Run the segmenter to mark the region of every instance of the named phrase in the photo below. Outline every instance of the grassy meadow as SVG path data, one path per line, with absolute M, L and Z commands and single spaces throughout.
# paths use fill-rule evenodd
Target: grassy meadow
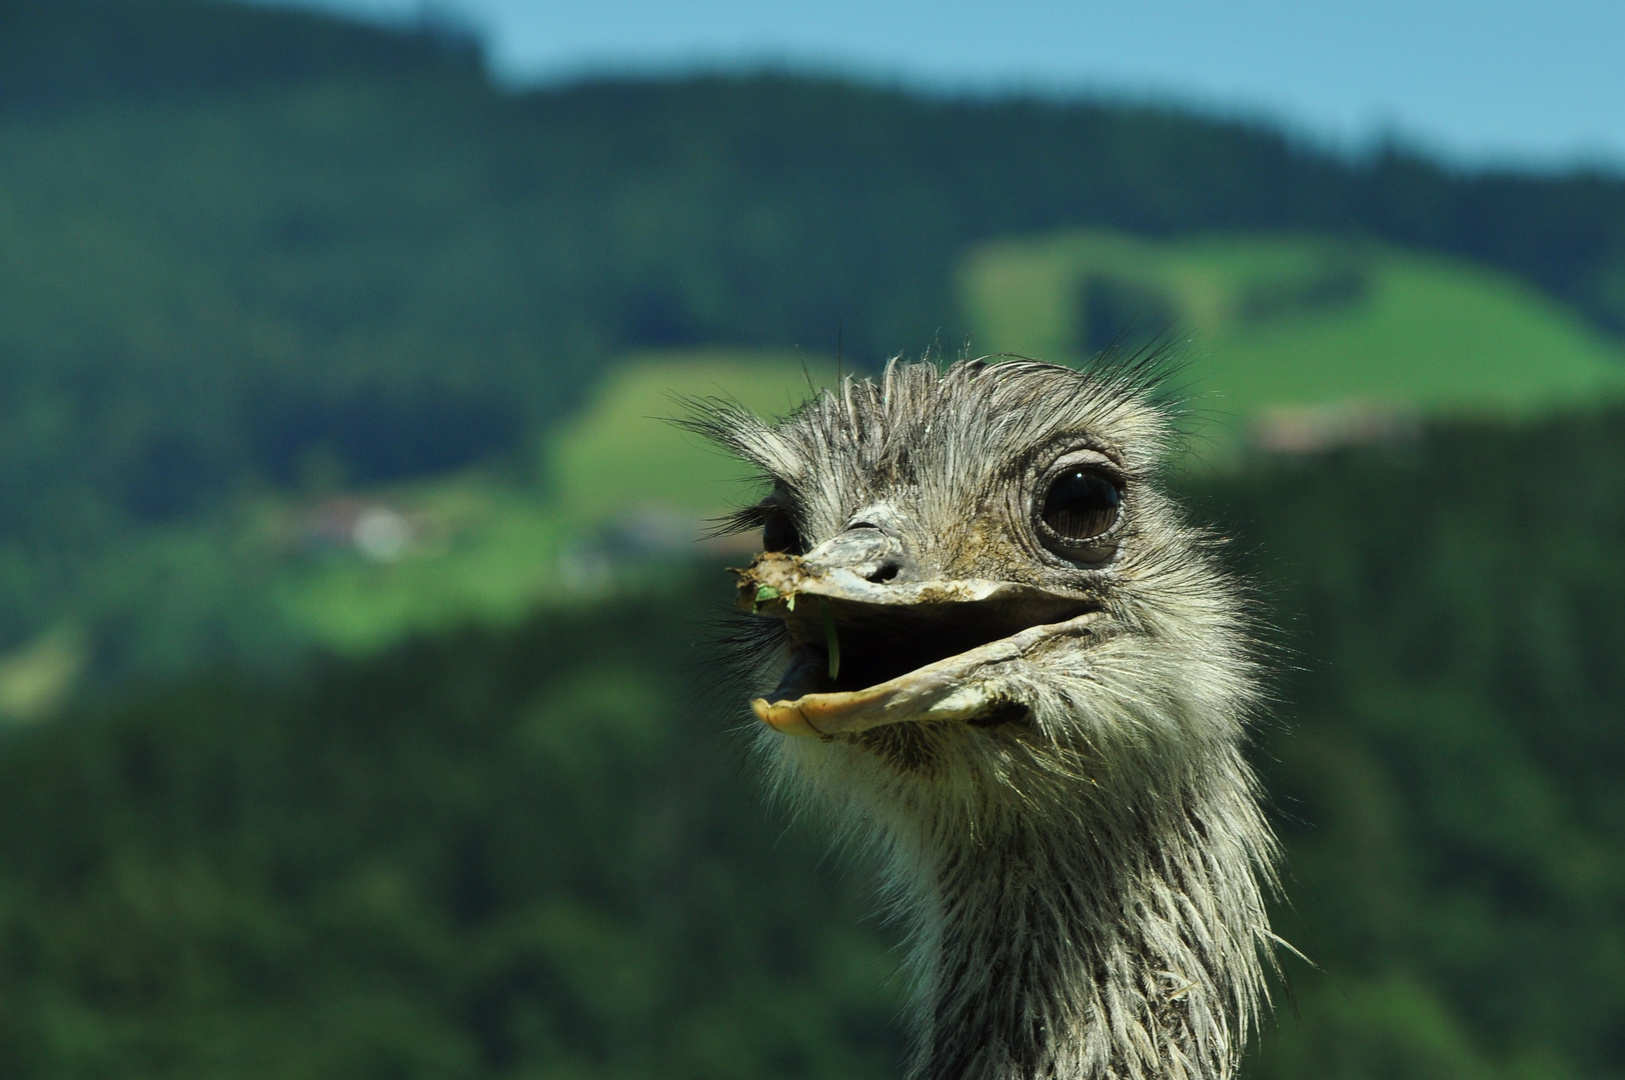
M 1080 233 L 993 242 L 976 250 L 962 263 L 960 283 L 976 352 L 1010 352 L 1075 363 L 1120 339 L 1131 348 L 1164 336 L 1186 363 L 1176 389 L 1190 413 L 1190 428 L 1211 453 L 1245 435 L 1249 424 L 1270 409 L 1356 402 L 1436 416 L 1529 418 L 1625 394 L 1625 346 L 1525 283 L 1482 266 L 1365 241 L 1282 235 L 1211 236 L 1160 242 L 1107 233 Z
M 480 473 L 375 490 L 369 498 L 423 522 L 422 539 L 409 542 L 396 556 L 382 560 L 342 544 L 326 558 L 288 561 L 275 577 L 276 599 L 290 621 L 322 646 L 343 651 L 374 648 L 406 635 L 467 622 L 514 622 L 541 606 L 569 606 L 616 592 L 653 587 L 663 570 L 705 555 L 707 523 L 754 496 L 747 468 L 671 421 L 690 413 L 699 398 L 724 398 L 771 416 L 787 413 L 814 387 L 833 381 L 834 363 L 788 354 L 692 350 L 677 353 L 637 355 L 616 366 L 579 412 L 545 434 L 538 447 L 537 479 L 526 485 Z M 614 544 L 614 529 L 639 527 L 659 532 L 597 572 L 572 566 L 572 554 L 591 559 L 593 542 Z

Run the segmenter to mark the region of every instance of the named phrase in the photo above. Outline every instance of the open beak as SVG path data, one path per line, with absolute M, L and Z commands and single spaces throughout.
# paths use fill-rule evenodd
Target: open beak
M 847 540 L 844 536 L 804 557 L 763 552 L 739 574 L 739 606 L 758 614 L 783 619 L 790 636 L 791 660 L 776 690 L 750 703 L 758 718 L 784 734 L 830 737 L 903 721 L 979 720 L 1016 704 L 1003 668 L 1056 640 L 1094 634 L 1100 605 L 1022 584 L 978 579 L 922 580 L 915 574 L 900 574 L 883 556 L 887 538 L 870 535 Z

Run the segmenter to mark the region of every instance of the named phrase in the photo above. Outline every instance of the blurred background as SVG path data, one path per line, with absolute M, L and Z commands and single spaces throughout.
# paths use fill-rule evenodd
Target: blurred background
M 1246 1070 L 1252 1078 L 1625 1078 L 1625 220 L 1625 9 L 1603 1 L 1367 3 L 759 3 L 572 5 L 534 2 L 241 4 L 212 0 L 0 0 L 0 1076 L 26 1078 L 884 1078 L 900 1074 L 895 930 L 872 916 L 869 877 L 766 805 L 742 745 L 740 699 L 708 666 L 707 637 L 752 539 L 705 540 L 705 523 L 756 494 L 740 469 L 665 422 L 691 397 L 727 395 L 769 414 L 886 359 L 1017 351 L 1068 364 L 1167 332 L 1186 364 L 1175 383 L 1186 437 L 1174 482 L 1255 579 L 1283 661 L 1278 715 L 1257 742 L 1289 868 L 1276 928 L 1314 963 L 1290 961 Z

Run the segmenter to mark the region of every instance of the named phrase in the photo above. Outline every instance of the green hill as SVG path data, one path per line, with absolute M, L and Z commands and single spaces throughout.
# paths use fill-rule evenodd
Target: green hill
M 1130 349 L 1170 327 L 1189 365 L 1178 380 L 1205 444 L 1242 432 L 1280 406 L 1364 405 L 1434 415 L 1529 416 L 1625 394 L 1625 346 L 1593 329 L 1562 305 L 1508 275 L 1457 260 L 1362 241 L 1294 236 L 1219 236 L 1158 243 L 1109 233 L 1080 233 L 988 244 L 968 255 L 961 272 L 964 303 L 976 330 L 975 351 L 1009 351 L 1074 363 L 1120 339 Z
M 45 548 L 107 544 L 122 525 L 208 512 L 254 484 L 294 489 L 325 470 L 367 484 L 461 467 L 516 452 L 578 399 L 605 363 L 640 348 L 707 345 L 833 351 L 838 339 L 865 365 L 942 340 L 950 352 L 970 325 L 956 309 L 952 270 L 967 247 L 1000 235 L 1089 226 L 1168 236 L 1242 228 L 1357 232 L 1499 265 L 1609 325 L 1625 325 L 1625 181 L 1603 176 L 1456 175 L 1406 154 L 1357 163 L 1305 150 L 1277 132 L 1152 107 L 1029 99 L 949 100 L 830 80 L 777 76 L 593 82 L 509 95 L 488 84 L 469 41 L 429 30 L 386 30 L 303 13 L 192 0 L 0 0 L 0 527 L 46 593 L 72 590 L 71 571 L 42 565 Z M 16 595 L 0 612 L 0 644 L 38 630 L 31 603 Z
M 1458 174 L 1399 152 L 1357 163 L 1304 149 L 1279 132 L 1162 109 L 1097 101 L 943 99 L 836 80 L 776 75 L 587 82 L 508 94 L 486 80 L 475 44 L 435 28 L 388 30 L 306 13 L 195 0 L 0 0 L 0 656 L 48 641 L 66 623 L 100 623 L 115 606 L 122 629 L 80 638 L 93 667 L 120 669 L 121 639 L 208 606 L 253 568 L 228 550 L 178 552 L 202 530 L 241 531 L 241 507 L 407 483 L 469 469 L 511 477 L 532 469 L 535 446 L 618 359 L 650 348 L 843 349 L 865 367 L 939 343 L 951 354 L 973 324 L 956 301 L 954 273 L 967 249 L 997 237 L 1090 227 L 1168 238 L 1259 228 L 1365 235 L 1497 266 L 1609 327 L 1625 325 L 1625 180 L 1601 175 Z M 193 617 L 206 634 L 164 630 L 159 655 L 216 657 L 262 647 L 276 619 L 261 612 L 247 632 Z
M 1625 325 L 1625 181 L 1603 175 L 1456 174 L 1404 153 L 1358 162 L 1311 152 L 1271 129 L 1113 102 L 935 98 L 843 81 L 782 75 L 593 81 L 509 94 L 490 84 L 471 41 L 433 28 L 394 31 L 306 13 L 192 0 L 0 0 L 0 657 L 22 660 L 18 685 L 57 686 L 70 658 L 113 679 L 299 649 L 305 633 L 286 624 L 255 542 L 259 507 L 293 507 L 473 473 L 480 495 L 424 495 L 454 544 L 480 530 L 454 524 L 501 515 L 514 523 L 491 564 L 514 565 L 556 543 L 530 509 L 537 448 L 615 363 L 650 348 L 837 349 L 869 368 L 893 352 L 954 351 L 978 318 L 961 311 L 953 273 L 968 250 L 1002 235 L 1109 228 L 1169 239 L 1242 228 L 1362 234 L 1492 265 L 1606 326 Z M 538 580 L 512 591 L 474 570 L 437 612 L 465 592 L 534 596 Z

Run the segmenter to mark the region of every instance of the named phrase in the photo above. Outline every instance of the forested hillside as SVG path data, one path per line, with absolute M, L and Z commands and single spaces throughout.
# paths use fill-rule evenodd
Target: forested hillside
M 878 1078 L 898 1075 L 896 955 L 866 909 L 865 871 L 819 855 L 817 834 L 767 811 L 738 728 L 745 710 L 707 664 L 708 625 L 731 591 L 720 566 L 703 566 L 625 601 L 538 619 L 511 632 L 469 631 L 418 640 L 371 661 L 331 661 L 281 684 L 216 674 L 11 735 L 0 743 L 0 1069 L 7 1077 L 354 1077 Z M 1625 971 L 1618 914 L 1625 901 L 1625 692 L 1618 658 L 1625 649 L 1625 414 L 1616 411 L 1532 427 L 1436 429 L 1399 459 L 1379 449 L 1202 483 L 1188 492 L 1200 516 L 1226 524 L 1232 558 L 1265 584 L 1278 650 L 1280 707 L 1257 747 L 1287 851 L 1287 893 L 1276 928 L 1317 966 L 1288 961 L 1289 984 L 1248 1068 L 1257 1080 L 1552 1080 L 1625 1076 Z

